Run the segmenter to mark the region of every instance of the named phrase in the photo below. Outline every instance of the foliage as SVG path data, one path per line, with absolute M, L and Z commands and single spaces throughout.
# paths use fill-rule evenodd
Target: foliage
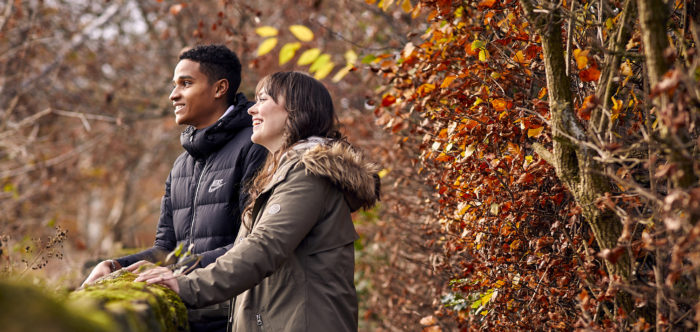
M 653 323 L 688 328 L 696 325 L 698 263 L 696 257 L 697 204 L 691 202 L 698 189 L 698 66 L 689 21 L 684 1 L 675 2 L 668 31 L 675 43 L 665 54 L 677 59 L 659 83 L 649 85 L 639 42 L 645 30 L 636 30 L 627 36 L 620 31 L 631 25 L 622 17 L 635 14 L 624 2 L 598 2 L 462 1 L 421 1 L 429 10 L 429 26 L 417 43 L 407 43 L 395 60 L 385 54 L 377 69 L 387 82 L 377 112 L 378 122 L 421 156 L 420 173 L 436 190 L 430 206 L 444 233 L 443 254 L 458 261 L 451 292 L 443 297 L 446 308 L 462 326 L 489 329 L 569 329 L 573 327 L 609 328 L 613 326 L 643 328 Z M 567 68 L 553 66 L 543 51 L 543 41 L 567 42 Z M 606 192 L 574 190 L 575 179 L 601 175 L 612 184 Z M 667 171 L 681 169 L 694 180 L 682 188 Z M 569 118 L 562 128 L 561 111 L 550 106 L 577 109 L 579 118 Z M 601 233 L 591 216 L 608 216 L 611 230 Z M 652 98 L 670 98 L 666 106 L 653 108 Z M 566 92 L 574 97 L 568 105 L 555 97 Z M 664 136 L 663 122 L 672 126 L 675 137 Z M 536 34 L 542 26 L 563 34 Z M 425 318 L 426 329 L 445 324 Z M 625 293 L 634 297 L 634 307 L 624 305 Z M 677 278 L 686 280 L 683 287 L 672 287 Z M 582 169 L 582 154 L 593 157 Z M 623 274 L 616 264 L 633 271 L 632 275 Z M 565 81 L 556 81 L 556 72 L 565 73 Z M 616 62 L 610 52 L 619 52 L 622 60 Z M 566 146 L 574 148 L 575 156 L 565 154 Z M 447 265 L 433 264 L 433 269 L 451 269 Z M 558 162 L 568 156 L 569 165 Z M 612 95 L 603 93 L 613 85 Z M 522 3 L 532 7 L 524 11 Z

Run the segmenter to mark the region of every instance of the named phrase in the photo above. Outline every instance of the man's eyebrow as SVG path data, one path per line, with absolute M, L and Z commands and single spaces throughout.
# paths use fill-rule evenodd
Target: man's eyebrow
M 173 82 L 175 82 L 187 79 L 194 80 L 194 77 L 192 76 L 186 75 L 182 75 L 184 76 L 180 76 L 174 79 L 173 78 Z

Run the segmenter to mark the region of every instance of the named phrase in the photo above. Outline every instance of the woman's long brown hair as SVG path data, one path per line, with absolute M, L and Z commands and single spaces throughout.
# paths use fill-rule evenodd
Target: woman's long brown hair
M 263 189 L 271 180 L 280 163 L 280 158 L 297 143 L 313 136 L 323 137 L 338 140 L 342 137 L 338 129 L 338 122 L 330 94 L 323 84 L 305 73 L 297 72 L 277 72 L 263 78 L 256 87 L 256 98 L 261 90 L 272 98 L 276 104 L 283 100 L 284 107 L 288 114 L 285 130 L 285 141 L 283 145 L 278 151 L 269 154 L 264 165 L 254 179 L 248 184 L 249 200 L 247 205 L 243 212 L 244 227 L 251 228 L 253 220 L 252 211 L 255 201 Z M 250 226 L 245 222 L 250 219 Z

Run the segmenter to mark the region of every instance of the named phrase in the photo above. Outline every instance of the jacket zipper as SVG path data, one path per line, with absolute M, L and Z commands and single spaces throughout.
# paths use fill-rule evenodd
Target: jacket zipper
M 194 199 L 192 205 L 192 214 L 193 214 L 191 223 L 190 228 L 190 245 L 194 244 L 193 243 L 193 237 L 194 225 L 196 217 L 196 210 L 197 200 L 200 184 L 201 186 L 201 181 L 206 172 L 207 168 L 207 162 L 206 159 L 201 173 L 196 186 L 195 191 Z

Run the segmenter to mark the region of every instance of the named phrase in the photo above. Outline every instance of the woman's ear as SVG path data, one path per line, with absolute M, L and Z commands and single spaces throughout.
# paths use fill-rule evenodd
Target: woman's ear
M 216 85 L 215 97 L 218 98 L 223 97 L 225 96 L 227 92 L 229 87 L 229 83 L 227 79 L 221 79 L 215 83 Z

